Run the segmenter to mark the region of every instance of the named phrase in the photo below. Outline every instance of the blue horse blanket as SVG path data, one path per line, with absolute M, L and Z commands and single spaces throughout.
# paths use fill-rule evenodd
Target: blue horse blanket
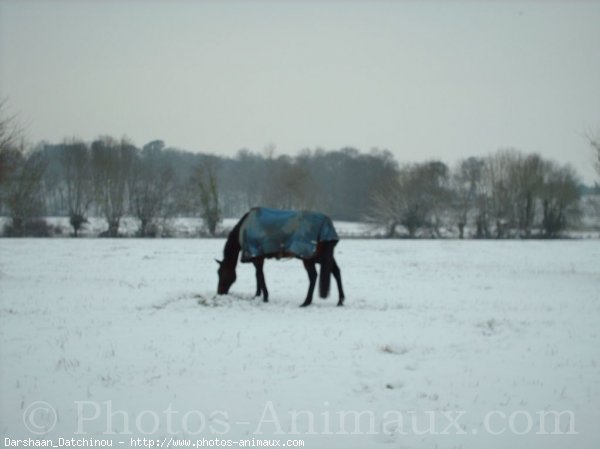
M 285 257 L 292 256 L 303 259 L 308 259 L 314 256 L 319 242 L 340 240 L 330 218 L 322 213 L 307 211 L 290 211 L 265 208 L 253 208 L 248 214 L 241 226 L 239 235 L 242 252 L 241 262 L 248 262 L 257 257 Z

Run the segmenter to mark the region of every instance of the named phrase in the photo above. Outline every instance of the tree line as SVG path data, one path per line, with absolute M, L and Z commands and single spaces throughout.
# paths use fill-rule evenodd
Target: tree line
M 337 220 L 365 221 L 384 228 L 387 237 L 442 237 L 451 228 L 462 238 L 559 237 L 580 215 L 580 183 L 574 169 L 535 155 L 504 149 L 486 157 L 470 157 L 451 167 L 440 161 L 399 164 L 388 150 L 374 150 L 366 154 L 350 147 L 334 151 L 304 150 L 293 156 L 275 154 L 273 146 L 260 153 L 241 150 L 233 157 L 196 153 L 167 147 L 163 141 L 155 140 L 138 149 L 129 139 L 104 136 L 89 143 L 73 138 L 58 144 L 43 143 L 28 149 L 3 120 L 0 130 L 0 205 L 2 213 L 10 218 L 3 232 L 8 236 L 42 235 L 48 231 L 42 216 L 68 216 L 76 237 L 90 216 L 102 216 L 106 222 L 105 236 L 118 237 L 123 216 L 133 216 L 139 221 L 137 235 L 143 237 L 160 236 L 163 231 L 161 224 L 175 216 L 194 216 L 202 219 L 207 234 L 215 235 L 223 217 L 238 217 L 252 207 L 259 205 L 276 208 L 321 210 Z
M 394 177 L 398 167 L 388 151 L 374 151 L 366 155 L 349 148 L 336 151 L 304 151 L 293 157 L 285 155 L 275 156 L 270 149 L 260 154 L 241 149 L 233 158 L 197 153 L 167 147 L 158 139 L 138 148 L 128 140 L 105 136 L 88 143 L 78 140 L 69 140 L 59 144 L 41 144 L 29 151 L 16 149 L 6 152 L 10 167 L 2 184 L 2 212 L 11 218 L 7 235 L 25 235 L 36 229 L 42 215 L 68 216 L 76 237 L 89 216 L 102 216 L 106 222 L 105 236 L 118 236 L 121 220 L 127 215 L 139 219 L 138 236 L 146 237 L 160 235 L 160 223 L 177 216 L 200 217 L 208 234 L 215 235 L 223 217 L 237 217 L 256 205 L 286 209 L 316 209 L 325 211 L 335 218 L 345 220 L 362 220 L 369 208 L 373 186 L 383 178 Z
M 471 157 L 460 161 L 454 170 L 450 170 L 444 163 L 437 161 L 408 165 L 399 170 L 399 175 L 386 184 L 379 187 L 373 196 L 374 204 L 372 219 L 387 226 L 389 236 L 395 235 L 397 227 L 403 226 L 411 238 L 421 231 L 430 236 L 441 236 L 441 228 L 450 224 L 456 226 L 460 238 L 464 238 L 467 225 L 473 230 L 473 237 L 479 238 L 536 237 L 557 237 L 579 218 L 581 211 L 579 206 L 580 194 L 580 184 L 574 170 L 568 166 L 561 166 L 536 154 L 524 154 L 515 150 L 501 150 L 487 157 Z

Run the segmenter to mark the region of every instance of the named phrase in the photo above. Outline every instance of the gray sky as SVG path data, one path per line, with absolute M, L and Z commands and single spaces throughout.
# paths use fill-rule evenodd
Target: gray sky
M 512 147 L 574 165 L 587 183 L 595 180 L 591 152 L 583 136 L 586 131 L 600 132 L 600 2 L 517 2 L 453 1 L 449 2 L 351 1 L 143 2 L 139 1 L 19 2 L 0 0 L 0 96 L 7 98 L 11 111 L 18 113 L 29 139 L 56 142 L 75 135 L 88 141 L 102 134 L 127 135 L 139 146 L 159 137 L 169 145 L 191 150 L 232 155 L 242 147 L 261 152 L 266 145 L 275 143 L 277 153 L 293 154 L 304 148 L 336 149 L 350 145 L 366 152 L 373 147 L 388 148 L 401 163 L 436 158 L 451 164 L 463 157 L 488 154 L 499 148 Z

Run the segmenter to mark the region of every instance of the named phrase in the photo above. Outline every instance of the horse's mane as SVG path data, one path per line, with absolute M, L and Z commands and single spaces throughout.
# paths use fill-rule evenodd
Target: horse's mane
M 239 235 L 241 226 L 244 221 L 250 212 L 247 212 L 238 222 L 230 232 L 227 239 L 224 249 L 224 261 L 234 259 L 237 263 L 237 257 L 239 252 L 241 248 L 239 241 Z

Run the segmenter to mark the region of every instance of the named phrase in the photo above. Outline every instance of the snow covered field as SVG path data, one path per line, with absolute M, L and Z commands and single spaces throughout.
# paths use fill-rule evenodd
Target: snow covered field
M 6 438 L 114 438 L 115 446 L 128 447 L 132 438 L 221 439 L 253 439 L 304 440 L 306 448 L 600 448 L 600 241 L 416 241 L 342 240 L 336 251 L 347 295 L 345 308 L 335 308 L 337 290 L 326 302 L 316 297 L 311 308 L 299 309 L 307 289 L 306 274 L 298 261 L 268 261 L 264 270 L 272 301 L 267 304 L 251 299 L 256 286 L 252 266 L 241 265 L 230 296 L 213 298 L 217 283 L 215 257 L 220 257 L 224 240 L 1 239 L 0 244 L 0 427 L 3 444 Z

